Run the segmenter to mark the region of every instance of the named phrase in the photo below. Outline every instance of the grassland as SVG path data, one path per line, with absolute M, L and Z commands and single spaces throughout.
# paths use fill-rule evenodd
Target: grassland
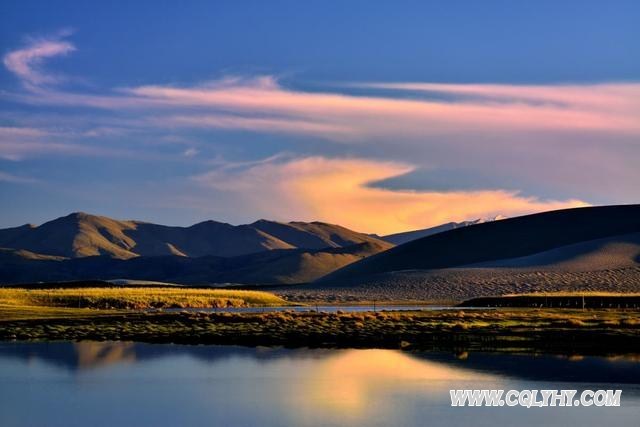
M 268 292 L 239 290 L 215 289 L 159 288 L 113 287 L 109 288 L 66 288 L 44 289 L 0 288 L 0 310 L 19 312 L 23 306 L 25 310 L 33 312 L 54 313 L 61 308 L 128 309 L 137 310 L 155 308 L 199 308 L 288 305 L 288 302 Z
M 71 313 L 52 314 L 46 318 L 8 315 L 0 309 L 0 340 L 84 340 L 107 341 L 116 340 L 161 343 L 206 344 L 230 344 L 255 346 L 393 348 L 465 351 L 537 352 L 567 354 L 593 354 L 616 355 L 638 353 L 640 348 L 640 312 L 627 310 L 512 309 L 490 310 L 463 310 L 457 309 L 438 311 L 345 313 L 299 312 L 247 313 L 150 312 L 83 309 L 68 309 Z
M 631 309 L 514 308 L 466 310 L 458 308 L 436 311 L 371 312 L 350 313 L 297 312 L 245 313 L 145 310 L 151 308 L 193 308 L 284 305 L 289 303 L 270 293 L 221 289 L 129 288 L 74 288 L 38 289 L 0 288 L 0 340 L 87 340 L 106 341 L 117 340 L 159 343 L 260 345 L 298 347 L 350 347 L 407 348 L 464 351 L 545 352 L 568 354 L 630 354 L 640 352 L 640 311 Z

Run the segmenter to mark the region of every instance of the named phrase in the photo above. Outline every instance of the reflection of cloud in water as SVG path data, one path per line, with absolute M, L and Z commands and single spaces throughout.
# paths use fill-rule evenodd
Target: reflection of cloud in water
M 401 351 L 372 349 L 373 350 L 350 350 L 342 351 L 317 364 L 315 371 L 309 372 L 297 396 L 301 398 L 295 402 L 299 406 L 298 411 L 305 414 L 305 420 L 321 416 L 324 410 L 347 417 L 359 417 L 371 410 L 379 411 L 392 410 L 380 406 L 391 404 L 375 396 L 388 393 L 390 389 L 396 389 L 402 393 L 436 393 L 446 397 L 453 382 L 499 381 L 498 377 L 450 366 L 443 363 L 417 359 Z

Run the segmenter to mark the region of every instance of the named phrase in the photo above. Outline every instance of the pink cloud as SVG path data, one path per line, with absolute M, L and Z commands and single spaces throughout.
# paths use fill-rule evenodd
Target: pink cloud
M 246 130 L 260 132 L 313 135 L 338 140 L 347 140 L 354 137 L 354 131 L 348 127 L 329 123 L 323 123 L 316 121 L 293 118 L 249 117 L 225 114 L 201 114 L 164 116 L 153 121 L 162 126 L 169 126 L 199 128 L 226 129 Z
M 3 57 L 3 62 L 7 69 L 15 74 L 26 84 L 35 86 L 57 82 L 58 78 L 41 70 L 40 66 L 45 59 L 65 55 L 76 50 L 72 43 L 55 39 L 40 39 L 32 42 L 24 48 L 10 52 Z
M 501 134 L 526 131 L 581 132 L 603 132 L 640 135 L 640 83 L 615 83 L 571 85 L 453 84 L 421 82 L 380 83 L 358 83 L 350 85 L 368 89 L 375 92 L 362 96 L 337 92 L 309 92 L 285 88 L 273 76 L 259 76 L 251 78 L 229 77 L 195 86 L 146 85 L 93 94 L 53 89 L 47 85 L 57 80 L 40 67 L 45 59 L 70 53 L 76 48 L 59 36 L 35 40 L 25 47 L 8 53 L 3 59 L 5 66 L 25 83 L 28 89 L 26 93 L 4 95 L 28 103 L 88 107 L 113 110 L 136 109 L 140 117 L 158 118 L 155 123 L 170 126 L 221 128 L 319 136 L 348 142 L 376 138 L 420 138 L 453 135 Z M 418 97 L 375 95 L 376 89 L 409 91 Z M 427 96 L 432 92 L 453 95 L 446 101 Z
M 257 132 L 292 133 L 325 137 L 332 140 L 354 141 L 380 137 L 417 137 L 467 134 L 533 131 L 578 132 L 597 131 L 624 134 L 640 134 L 639 107 L 640 84 L 603 84 L 575 86 L 455 85 L 423 83 L 373 84 L 366 87 L 410 90 L 414 92 L 439 92 L 458 95 L 456 99 L 447 101 L 426 98 L 410 99 L 401 97 L 361 96 L 328 92 L 307 92 L 287 89 L 270 76 L 251 79 L 226 78 L 203 85 L 188 87 L 162 86 L 141 86 L 99 95 L 59 91 L 46 88 L 33 88 L 30 93 L 15 95 L 18 100 L 30 103 L 88 107 L 113 110 L 136 109 L 141 116 L 158 117 L 157 122 L 173 126 L 249 130 Z
M 637 119 L 635 95 L 640 91 L 640 85 L 630 84 L 621 89 L 615 85 L 591 85 L 568 87 L 542 87 L 499 85 L 476 85 L 468 87 L 462 85 L 406 86 L 415 90 L 432 90 L 471 94 L 482 97 L 482 99 L 459 99 L 454 102 L 437 100 L 401 98 L 293 91 L 280 86 L 273 80 L 262 78 L 259 82 L 227 80 L 210 85 L 186 88 L 161 86 L 144 86 L 130 89 L 127 93 L 152 103 L 177 107 L 192 107 L 207 108 L 248 115 L 275 115 L 284 120 L 307 120 L 351 130 L 349 134 L 359 134 L 364 137 L 393 133 L 420 135 L 459 131 L 463 126 L 470 131 L 539 130 L 595 130 L 640 132 L 640 124 Z M 532 100 L 548 101 L 532 104 Z M 490 102 L 498 97 L 501 102 Z
M 386 83 L 357 83 L 349 86 L 365 88 L 402 90 L 412 92 L 428 92 L 470 96 L 485 102 L 520 102 L 538 104 L 555 104 L 566 107 L 580 107 L 598 110 L 603 110 L 612 108 L 621 109 L 633 109 L 637 114 L 640 110 L 640 85 L 636 83 L 610 83 L 571 85 L 567 84 L 532 85 L 494 84 L 461 84 L 409 82 L 405 83 Z

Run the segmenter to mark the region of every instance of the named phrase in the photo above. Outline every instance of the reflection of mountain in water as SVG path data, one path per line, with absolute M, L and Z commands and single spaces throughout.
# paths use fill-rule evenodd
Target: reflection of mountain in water
M 214 362 L 232 357 L 242 357 L 254 359 L 258 362 L 284 358 L 297 358 L 314 359 L 326 357 L 332 350 L 322 350 L 290 349 L 259 347 L 255 348 L 232 346 L 199 346 L 164 344 L 153 344 L 126 342 L 99 342 L 86 341 L 82 342 L 5 343 L 0 343 L 0 357 L 12 357 L 27 360 L 38 359 L 71 370 L 84 370 L 119 363 L 132 363 L 172 356 L 187 356 L 209 362 Z
M 134 343 L 93 342 L 92 342 L 81 342 L 73 344 L 77 354 L 78 367 L 81 369 L 113 364 L 118 363 L 132 363 L 136 361 L 136 352 L 134 347 Z
M 257 348 L 229 346 L 199 346 L 121 342 L 59 342 L 55 343 L 0 343 L 0 356 L 28 360 L 38 359 L 73 371 L 80 371 L 115 364 L 139 363 L 144 361 L 167 357 L 186 356 L 212 363 L 240 357 L 264 363 L 286 359 L 325 359 L 342 354 L 348 354 L 356 361 L 359 351 L 363 363 L 367 357 L 366 350 L 356 350 Z M 496 375 L 536 381 L 583 382 L 640 384 L 640 364 L 638 359 L 627 358 L 577 357 L 569 358 L 551 355 L 518 355 L 479 353 L 472 353 L 463 358 L 447 353 L 403 353 L 405 359 L 411 359 L 418 363 L 422 360 L 457 369 L 462 372 Z

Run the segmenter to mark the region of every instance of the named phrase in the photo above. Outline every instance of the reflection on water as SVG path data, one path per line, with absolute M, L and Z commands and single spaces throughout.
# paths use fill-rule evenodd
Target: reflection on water
M 77 365 L 79 369 L 107 365 L 115 363 L 133 363 L 136 359 L 135 347 L 134 343 L 128 342 L 81 342 L 72 344 L 77 354 Z
M 503 425 L 636 425 L 640 410 L 640 363 L 631 359 L 610 359 L 589 357 L 521 356 L 471 353 L 464 356 L 439 353 L 409 353 L 391 350 L 291 350 L 283 349 L 205 346 L 154 345 L 115 342 L 110 343 L 83 342 L 79 343 L 0 343 L 0 426 L 135 426 L 190 425 L 303 426 L 330 425 L 340 426 Z M 448 391 L 452 388 L 548 389 L 623 388 L 622 408 L 450 408 Z
M 384 399 L 379 399 L 374 396 L 401 383 L 404 393 L 431 393 L 435 391 L 447 393 L 449 381 L 488 381 L 493 380 L 492 376 L 464 369 L 457 369 L 442 363 L 425 362 L 400 352 L 372 349 L 374 350 L 347 350 L 328 357 L 317 363 L 317 367 L 309 374 L 304 392 L 305 398 L 301 403 L 309 413 L 320 403 L 323 409 L 346 416 L 362 416 L 366 414 L 369 402 L 378 401 L 384 407 L 378 409 L 393 410 Z M 330 382 L 321 380 L 325 378 L 337 379 Z M 429 384 L 429 390 L 424 390 L 424 384 Z

